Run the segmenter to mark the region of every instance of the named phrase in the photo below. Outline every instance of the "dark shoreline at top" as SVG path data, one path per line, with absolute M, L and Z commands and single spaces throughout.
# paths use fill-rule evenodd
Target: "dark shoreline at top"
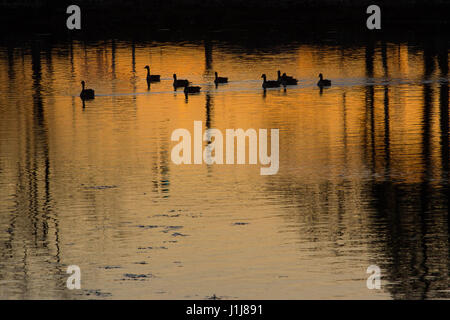
M 278 6 L 263 6 L 253 7 L 235 4 L 229 5 L 187 6 L 177 5 L 177 2 L 195 2 L 195 0 L 173 0 L 164 2 L 156 1 L 133 1 L 127 4 L 117 3 L 80 4 L 82 11 L 82 30 L 67 30 L 66 25 L 67 14 L 66 9 L 70 3 L 47 4 L 35 7 L 11 7 L 0 5 L 0 38 L 6 39 L 39 34 L 50 34 L 59 38 L 81 38 L 86 39 L 105 36 L 132 38 L 157 38 L 166 35 L 182 38 L 186 35 L 212 38 L 225 36 L 242 38 L 251 36 L 273 38 L 293 37 L 302 38 L 309 33 L 348 32 L 365 35 L 370 34 L 385 34 L 394 33 L 407 34 L 411 32 L 418 34 L 444 34 L 450 26 L 450 17 L 446 13 L 450 12 L 450 3 L 445 4 L 441 1 L 422 1 L 420 5 L 391 4 L 385 3 L 381 5 L 382 30 L 367 30 L 366 25 L 366 11 L 367 5 L 335 5 L 332 0 L 326 1 L 328 5 L 319 6 L 317 2 L 299 2 Z

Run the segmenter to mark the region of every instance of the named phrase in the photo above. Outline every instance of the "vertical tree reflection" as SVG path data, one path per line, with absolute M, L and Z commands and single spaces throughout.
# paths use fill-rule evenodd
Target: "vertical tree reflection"
M 368 186 L 374 200 L 372 204 L 374 211 L 372 218 L 372 228 L 376 230 L 377 238 L 372 249 L 376 251 L 376 262 L 382 267 L 389 292 L 394 298 L 423 299 L 445 296 L 444 290 L 448 287 L 449 276 L 448 215 L 448 201 L 442 190 L 448 189 L 446 177 L 440 183 L 434 182 L 434 172 L 436 165 L 433 160 L 433 119 L 435 115 L 433 105 L 436 93 L 432 84 L 428 80 L 435 71 L 436 50 L 432 45 L 424 46 L 423 55 L 424 71 L 422 89 L 422 106 L 421 137 L 422 161 L 420 182 L 409 182 L 402 177 L 390 175 L 391 154 L 389 110 L 390 90 L 388 85 L 384 85 L 384 142 L 386 174 L 384 179 L 372 178 Z M 440 109 L 442 176 L 445 177 L 448 166 L 448 86 L 445 81 L 440 87 L 439 93 Z M 441 72 L 445 75 L 445 63 L 440 63 Z M 382 47 L 382 60 L 387 58 Z M 446 231 L 443 235 L 442 227 L 446 224 Z M 368 99 L 368 109 L 372 100 Z M 383 69 L 387 77 L 387 68 Z M 383 61 L 383 65 L 388 65 Z

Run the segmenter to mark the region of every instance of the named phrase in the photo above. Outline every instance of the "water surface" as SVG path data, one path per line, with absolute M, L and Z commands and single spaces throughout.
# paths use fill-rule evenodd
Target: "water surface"
M 60 298 L 65 299 L 105 298 L 204 299 L 214 295 L 226 299 L 354 299 L 449 298 L 449 266 L 448 172 L 449 168 L 448 45 L 446 38 L 422 43 L 383 41 L 356 45 L 294 42 L 273 46 L 254 46 L 215 41 L 185 42 L 138 42 L 117 40 L 56 42 L 43 38 L 18 45 L 2 44 L 0 55 L 0 299 Z M 174 165 L 170 159 L 172 131 L 181 127 L 193 131 L 193 120 L 202 121 L 204 128 L 280 129 L 280 170 L 275 176 L 260 176 L 259 165 Z M 261 91 L 261 73 L 273 79 L 279 69 L 299 79 L 299 86 Z M 173 73 L 202 87 L 202 92 L 186 99 L 181 90 L 173 91 L 171 78 Z M 82 273 L 81 291 L 66 289 L 66 267 L 78 264 Z M 382 289 L 366 289 L 367 266 L 377 264 L 382 270 Z M 79 97 L 81 79 L 97 92 L 96 99 L 83 104 Z M 144 65 L 163 79 L 147 90 Z M 315 85 L 320 72 L 333 81 L 333 86 L 322 91 Z M 214 70 L 230 79 L 229 85 L 213 86 Z

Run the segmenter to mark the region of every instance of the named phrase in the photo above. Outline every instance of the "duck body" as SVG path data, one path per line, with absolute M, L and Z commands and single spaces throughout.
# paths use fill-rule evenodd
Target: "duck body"
M 177 79 L 177 78 L 176 74 L 173 74 L 173 80 L 174 78 L 173 84 L 174 88 L 183 87 L 185 87 L 189 86 L 189 81 L 185 79 Z
M 319 77 L 320 78 L 317 84 L 319 87 L 330 86 L 331 86 L 331 80 L 325 79 L 323 79 L 323 76 L 320 72 Z
M 264 73 L 261 77 L 263 78 L 263 82 L 262 86 L 264 89 L 269 88 L 275 88 L 280 87 L 281 83 L 281 81 L 269 80 L 266 79 L 266 75 Z
M 147 69 L 147 76 L 146 78 L 148 83 L 153 82 L 160 82 L 160 75 L 152 75 L 150 74 L 150 70 L 149 66 L 145 66 L 145 69 Z
M 282 83 L 284 86 L 287 85 L 296 85 L 298 84 L 298 80 L 291 76 L 286 75 L 286 73 L 283 73 L 283 75 L 281 75 L 281 71 L 278 71 L 278 81 Z
M 296 85 L 298 84 L 298 80 L 290 76 L 286 76 L 285 72 L 281 78 L 281 82 L 285 85 Z
M 215 81 L 214 79 L 215 84 L 224 83 L 228 83 L 228 78 L 226 77 L 219 77 L 217 72 L 215 72 Z
M 185 86 L 184 89 L 184 93 L 186 94 L 199 93 L 201 88 L 202 87 L 196 86 Z
M 93 99 L 95 98 L 95 91 L 92 89 L 85 89 L 85 82 L 83 81 L 81 81 L 82 86 L 82 90 L 80 94 L 80 98 L 84 100 Z
M 160 75 L 148 75 L 147 77 L 147 81 L 154 82 L 160 82 Z

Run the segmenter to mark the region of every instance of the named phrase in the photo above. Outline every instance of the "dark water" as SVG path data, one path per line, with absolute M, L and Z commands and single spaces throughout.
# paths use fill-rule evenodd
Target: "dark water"
M 206 298 L 214 295 L 229 299 L 290 299 L 313 298 L 416 299 L 449 298 L 449 225 L 448 212 L 449 131 L 448 38 L 410 42 L 394 40 L 366 42 L 355 45 L 325 39 L 319 43 L 293 41 L 271 46 L 257 41 L 250 45 L 216 41 L 172 42 L 131 41 L 54 42 L 43 37 L 19 44 L 3 43 L 0 51 L 0 298 L 154 298 Z M 259 165 L 175 165 L 169 156 L 174 143 L 169 139 L 173 130 L 184 127 L 192 131 L 194 120 L 202 121 L 205 128 L 280 128 L 280 169 L 275 176 L 260 176 Z M 262 91 L 260 76 L 265 73 L 273 80 L 278 69 L 299 78 L 299 86 Z M 182 91 L 173 92 L 171 77 L 174 72 L 202 87 L 202 92 L 186 100 Z M 77 264 L 82 271 L 81 290 L 66 289 L 66 267 Z M 373 263 L 381 268 L 382 283 L 381 290 L 368 290 L 366 268 Z M 79 97 L 81 79 L 96 91 L 96 99 L 83 105 Z M 147 90 L 144 66 L 148 64 L 163 80 Z M 333 81 L 333 86 L 322 91 L 315 85 L 320 72 Z M 213 84 L 214 70 L 230 78 L 230 83 L 216 88 Z

